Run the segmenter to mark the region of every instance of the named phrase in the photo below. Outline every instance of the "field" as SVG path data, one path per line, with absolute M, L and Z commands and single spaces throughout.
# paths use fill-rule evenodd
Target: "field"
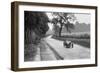
M 87 34 L 83 34 L 79 35 L 78 36 L 76 35 L 68 35 L 59 37 L 57 36 L 53 36 L 52 38 L 63 41 L 66 40 L 72 41 L 74 43 L 85 47 L 90 48 L 90 36 Z

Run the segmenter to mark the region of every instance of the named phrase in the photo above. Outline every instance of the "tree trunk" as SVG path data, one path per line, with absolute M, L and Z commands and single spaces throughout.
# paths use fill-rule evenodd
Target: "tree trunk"
M 63 25 L 62 24 L 59 30 L 59 37 L 61 37 L 61 34 Z

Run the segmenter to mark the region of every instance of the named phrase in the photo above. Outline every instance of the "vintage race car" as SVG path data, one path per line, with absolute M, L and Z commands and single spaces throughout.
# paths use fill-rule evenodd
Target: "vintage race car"
M 73 48 L 74 47 L 73 42 L 69 41 L 67 41 L 67 40 L 63 42 L 64 47 L 67 48 Z

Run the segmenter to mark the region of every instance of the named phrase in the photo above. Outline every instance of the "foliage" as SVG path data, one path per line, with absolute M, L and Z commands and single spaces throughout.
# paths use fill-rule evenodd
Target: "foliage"
M 57 24 L 61 25 L 59 27 L 59 36 L 61 36 L 61 32 L 64 25 L 69 33 L 70 32 L 71 32 L 72 29 L 74 29 L 74 24 L 70 22 L 72 22 L 77 18 L 73 15 L 75 14 L 69 13 L 64 13 L 60 12 L 58 13 L 54 12 L 56 13 L 52 13 L 53 19 L 52 18 L 52 23 L 55 25 L 59 25 Z
M 25 37 L 24 46 L 24 61 L 31 61 L 35 60 L 35 57 L 38 50 L 37 48 L 40 42 L 40 39 L 45 36 L 45 35 L 49 28 L 47 24 L 48 23 L 48 19 L 47 15 L 43 12 L 37 12 L 29 11 L 25 11 L 24 14 L 24 37 L 25 35 L 24 39 Z
M 48 19 L 47 15 L 43 12 L 35 12 L 29 11 L 25 11 L 25 15 L 24 13 L 25 17 L 24 15 L 25 19 L 24 18 L 25 22 L 24 20 L 25 26 L 25 42 L 32 43 L 36 43 L 36 40 L 37 42 L 40 38 L 44 37 L 49 28 L 47 24 L 48 23 Z

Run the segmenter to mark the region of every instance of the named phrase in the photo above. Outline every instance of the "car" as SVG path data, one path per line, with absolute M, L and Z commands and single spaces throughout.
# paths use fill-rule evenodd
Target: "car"
M 73 42 L 66 40 L 63 42 L 64 47 L 67 48 L 73 48 L 74 47 Z

